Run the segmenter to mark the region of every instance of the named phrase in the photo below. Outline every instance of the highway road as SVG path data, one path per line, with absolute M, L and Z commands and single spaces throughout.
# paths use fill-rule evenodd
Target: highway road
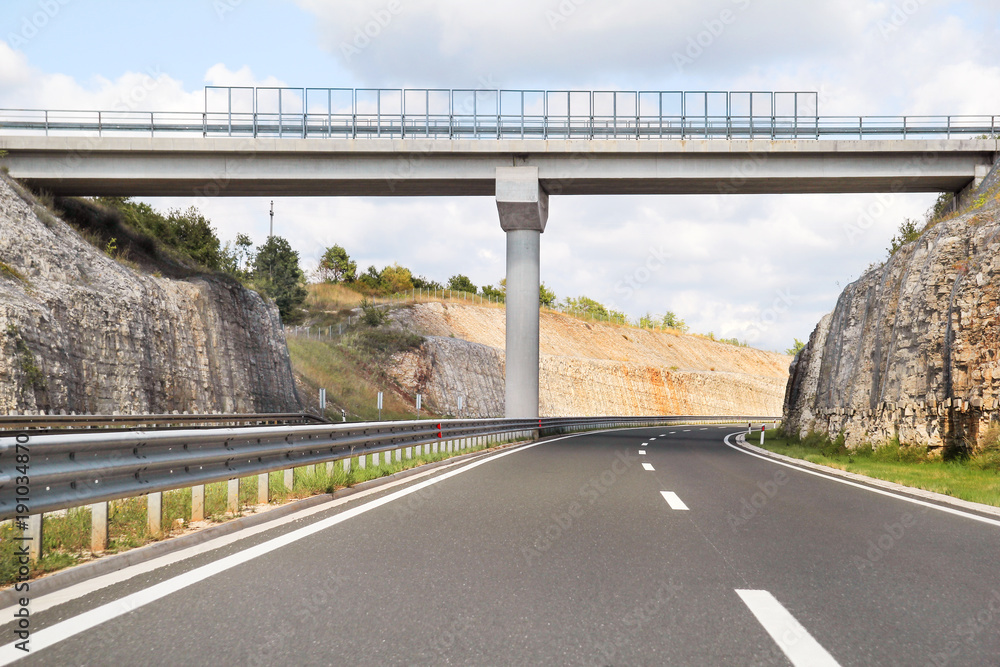
M 32 600 L 32 652 L 19 665 L 354 665 L 934 665 L 997 665 L 1000 656 L 1000 520 L 842 482 L 754 456 L 731 446 L 737 427 L 704 425 L 602 432 L 557 438 L 473 459 L 315 508 L 306 515 L 138 574 L 125 570 L 114 585 L 92 591 L 84 583 L 62 596 Z M 0 665 L 21 653 L 12 647 L 13 625 L 3 624 Z

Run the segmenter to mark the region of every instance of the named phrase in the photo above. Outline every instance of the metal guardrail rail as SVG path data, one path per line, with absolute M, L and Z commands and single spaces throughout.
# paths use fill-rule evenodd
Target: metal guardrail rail
M 0 434 L 0 521 L 112 500 L 189 487 L 426 444 L 476 437 L 537 432 L 544 435 L 595 428 L 667 425 L 681 422 L 770 421 L 773 417 L 717 416 L 689 417 L 619 417 L 451 420 L 299 425 L 190 430 L 178 429 L 63 434 L 22 432 Z
M 127 428 L 134 429 L 149 426 L 160 428 L 248 426 L 257 425 L 261 426 L 326 423 L 324 419 L 308 413 L 273 413 L 247 414 L 216 414 L 210 415 L 188 414 L 136 415 L 20 415 L 0 416 L 0 437 L 6 431 L 19 431 L 28 432 L 46 429 L 71 430 L 75 431 L 98 428 Z

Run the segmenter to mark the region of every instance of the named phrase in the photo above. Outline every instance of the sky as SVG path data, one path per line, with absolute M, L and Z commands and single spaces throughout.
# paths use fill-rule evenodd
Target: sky
M 1000 114 L 1000 14 L 993 0 L 825 0 L 515 0 L 486 3 L 461 0 L 143 0 L 4 0 L 0 8 L 0 109 L 57 109 L 203 111 L 206 85 L 247 86 L 604 90 L 816 90 L 822 115 Z M 748 341 L 759 348 L 782 351 L 808 336 L 845 286 L 884 257 L 892 235 L 906 218 L 922 219 L 936 194 L 863 195 L 554 196 L 542 244 L 542 279 L 560 298 L 586 295 L 631 315 L 677 313 L 697 332 Z M 461 272 L 478 285 L 497 284 L 504 274 L 505 241 L 493 198 L 275 198 L 275 233 L 285 236 L 311 269 L 326 246 L 342 244 L 362 268 L 398 263 L 440 283 Z M 270 198 L 147 198 L 158 209 L 199 207 L 211 220 L 223 242 L 247 232 L 259 245 L 267 238 Z

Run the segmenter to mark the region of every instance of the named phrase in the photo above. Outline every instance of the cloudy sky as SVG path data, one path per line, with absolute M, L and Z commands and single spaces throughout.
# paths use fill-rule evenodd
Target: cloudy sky
M 1000 114 L 1000 14 L 993 0 L 826 0 L 513 0 L 488 3 L 463 0 L 194 0 L 115 2 L 108 0 L 3 0 L 0 12 L 0 100 L 1 108 L 203 110 L 205 85 L 255 85 L 307 87 L 401 87 L 609 90 L 817 90 L 823 115 Z M 749 340 L 759 348 L 785 350 L 794 338 L 805 339 L 847 283 L 885 255 L 889 240 L 904 217 L 921 218 L 936 196 L 922 195 L 559 197 L 552 200 L 549 224 L 542 238 L 542 278 L 560 297 L 587 295 L 635 316 L 674 310 L 697 331 Z M 478 284 L 498 282 L 504 273 L 504 240 L 492 198 L 443 199 L 287 198 L 276 200 L 276 228 L 312 267 L 325 245 L 343 244 L 362 267 L 398 262 L 439 282 L 462 272 Z M 222 198 L 198 201 L 225 241 L 247 231 L 259 243 L 267 237 L 269 199 Z M 662 268 L 647 274 L 643 269 L 652 253 L 669 256 Z M 195 200 L 151 199 L 156 207 L 187 207 Z

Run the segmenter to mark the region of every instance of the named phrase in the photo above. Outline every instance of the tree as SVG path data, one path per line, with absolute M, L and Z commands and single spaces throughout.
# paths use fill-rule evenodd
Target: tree
M 384 268 L 379 275 L 380 279 L 380 288 L 384 293 L 391 294 L 413 290 L 414 286 L 410 270 L 397 264 L 393 264 Z
M 541 283 L 539 290 L 539 305 L 542 307 L 555 308 L 557 304 L 557 298 L 555 293 L 547 288 L 544 283 Z
M 471 280 L 466 276 L 461 273 L 450 278 L 447 285 L 447 288 L 454 291 L 465 292 L 476 294 L 478 290 L 477 286 L 473 284 Z
M 491 285 L 486 285 L 481 288 L 482 296 L 496 302 L 501 303 L 505 301 L 505 293 L 503 289 L 495 288 Z
M 663 327 L 670 328 L 683 332 L 688 332 L 688 325 L 672 311 L 667 311 L 663 318 L 662 323 Z
M 786 354 L 791 356 L 795 356 L 806 347 L 805 343 L 794 337 L 794 342 L 792 347 L 786 350 Z
M 297 323 L 303 317 L 300 308 L 308 293 L 305 284 L 305 276 L 299 265 L 299 254 L 291 248 L 287 240 L 278 236 L 272 236 L 261 246 L 254 260 L 254 277 L 264 293 L 275 301 L 279 309 L 282 321 L 288 323 Z
M 915 221 L 907 218 L 900 225 L 897 234 L 892 238 L 890 247 L 887 250 L 890 257 L 901 247 L 915 240 L 920 237 L 921 233 L 918 229 Z
M 220 268 L 231 275 L 241 279 L 249 277 L 253 271 L 255 256 L 252 240 L 247 235 L 239 233 L 232 245 L 228 241 L 220 253 Z
M 414 288 L 428 290 L 440 290 L 444 289 L 444 286 L 438 282 L 426 278 L 422 276 L 413 276 L 412 281 Z
M 168 215 L 166 221 L 170 229 L 173 245 L 185 252 L 194 259 L 210 269 L 217 270 L 222 267 L 222 255 L 219 240 L 208 219 L 203 216 L 193 205 L 183 212 L 178 209 L 171 210 Z
M 351 260 L 345 249 L 337 244 L 326 249 L 319 263 L 318 271 L 320 280 L 327 283 L 354 282 L 356 278 L 357 268 L 357 263 Z

